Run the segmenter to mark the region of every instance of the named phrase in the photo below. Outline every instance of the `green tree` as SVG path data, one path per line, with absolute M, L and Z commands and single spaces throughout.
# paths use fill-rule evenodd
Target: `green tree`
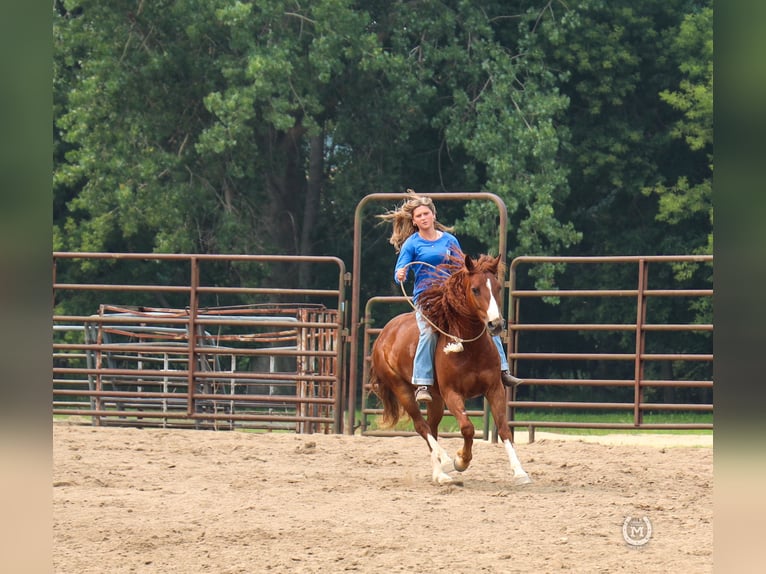
M 679 0 L 635 2 L 595 0 L 581 0 L 559 10 L 555 17 L 542 18 L 532 40 L 544 52 L 548 69 L 557 76 L 557 86 L 570 102 L 565 121 L 571 137 L 561 159 L 569 168 L 568 180 L 571 190 L 562 213 L 583 233 L 583 240 L 568 251 L 573 254 L 665 254 L 687 253 L 700 236 L 707 238 L 710 227 L 709 221 L 687 221 L 687 225 L 671 229 L 657 221 L 658 197 L 641 192 L 647 188 L 708 172 L 709 159 L 684 145 L 674 135 L 673 128 L 681 118 L 681 114 L 665 102 L 660 94 L 669 94 L 679 86 L 679 67 L 690 64 L 690 45 L 685 52 L 678 47 L 681 24 L 686 16 L 701 13 L 712 5 L 710 1 Z M 712 65 L 712 53 L 698 53 L 694 65 Z M 712 22 L 698 22 L 710 32 Z
M 676 121 L 671 133 L 672 137 L 685 141 L 690 151 L 707 160 L 707 169 L 703 169 L 704 164 L 699 160 L 700 168 L 693 172 L 682 175 L 671 185 L 658 184 L 654 187 L 645 189 L 645 194 L 656 193 L 659 197 L 658 220 L 677 226 L 693 222 L 701 216 L 705 217 L 710 225 L 708 236 L 691 250 L 695 253 L 711 254 L 713 246 L 713 207 L 712 203 L 713 139 L 713 10 L 711 5 L 696 13 L 687 15 L 681 25 L 672 46 L 673 52 L 677 55 L 678 67 L 682 79 L 675 90 L 664 90 L 659 94 L 662 100 L 684 115 Z
M 503 196 L 514 219 L 514 252 L 553 252 L 569 245 L 579 238 L 570 223 L 561 223 L 557 208 L 568 194 L 566 171 L 557 157 L 567 132 L 556 127 L 568 100 L 555 92 L 554 77 L 544 66 L 542 52 L 522 44 L 529 22 L 539 11 L 525 12 L 526 4 L 450 2 L 395 3 L 322 0 L 303 7 L 282 0 L 153 2 L 59 0 L 54 7 L 57 155 L 55 170 L 57 250 L 240 252 L 298 254 L 348 254 L 352 207 L 367 192 L 413 187 L 421 192 L 483 188 Z M 471 205 L 457 229 L 487 245 L 495 245 L 496 217 Z M 271 274 L 275 283 L 294 276 L 292 268 Z
M 353 213 L 358 202 L 366 193 L 413 188 L 420 192 L 483 190 L 496 193 L 507 203 L 510 218 L 509 255 L 562 253 L 571 255 L 687 253 L 707 251 L 713 231 L 708 189 L 711 174 L 712 0 L 578 1 L 386 1 L 318 0 L 306 3 L 283 0 L 55 0 L 53 8 L 54 58 L 54 249 L 77 251 L 131 251 L 335 255 L 350 262 Z M 473 252 L 496 246 L 497 218 L 493 206 L 478 203 L 455 207 L 444 203 L 439 210 Z M 309 275 L 306 266 L 236 267 L 210 270 L 216 281 L 330 286 L 338 278 Z M 544 267 L 526 279 L 541 286 L 632 285 L 634 278 L 615 270 L 606 279 L 583 270 L 554 276 L 554 268 Z M 166 266 L 144 270 L 119 264 L 96 269 L 86 263 L 69 273 L 100 273 L 112 279 L 186 281 L 182 269 Z M 619 304 L 582 311 L 563 303 L 545 310 L 554 321 L 619 320 Z M 367 225 L 364 261 L 394 262 L 386 231 Z M 390 264 L 365 266 L 363 294 L 391 284 Z M 709 280 L 709 270 L 664 270 L 658 282 L 674 276 L 690 285 Z M 657 316 L 671 319 L 686 312 L 660 307 Z M 579 339 L 571 343 L 585 347 L 612 341 Z
M 708 128 L 712 126 L 712 112 L 705 91 L 712 86 L 712 42 L 712 5 L 710 1 L 654 0 L 638 3 L 621 1 L 581 0 L 557 11 L 555 17 L 542 18 L 532 40 L 544 52 L 549 70 L 557 75 L 559 90 L 570 99 L 565 122 L 571 136 L 560 158 L 569 168 L 570 193 L 561 212 L 582 234 L 582 241 L 565 251 L 572 255 L 638 255 L 694 253 L 707 244 L 712 227 L 707 196 L 712 159 Z M 563 299 L 559 308 L 538 311 L 543 322 L 631 322 L 636 310 L 617 301 L 584 306 Z M 558 281 L 569 288 L 635 288 L 637 277 L 630 266 L 592 269 L 577 266 Z M 685 266 L 685 275 L 668 266 L 651 271 L 652 289 L 672 284 L 691 288 L 710 287 L 710 267 Z M 567 340 L 572 350 L 632 348 L 635 342 L 625 335 L 601 333 Z M 652 322 L 709 322 L 706 312 L 690 316 L 686 306 L 664 301 L 652 301 Z M 689 351 L 709 352 L 709 336 L 687 336 L 684 344 Z M 682 139 L 682 135 L 703 146 L 695 149 Z M 685 109 L 676 104 L 681 100 L 691 105 Z M 541 345 L 551 346 L 551 341 L 539 341 Z

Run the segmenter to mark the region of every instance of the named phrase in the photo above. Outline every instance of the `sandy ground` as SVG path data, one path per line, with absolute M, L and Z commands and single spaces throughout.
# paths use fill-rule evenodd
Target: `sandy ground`
M 463 486 L 436 486 L 431 482 L 428 449 L 420 437 L 389 438 L 95 427 L 55 422 L 53 428 L 54 573 L 61 574 L 148 573 L 371 572 L 572 572 L 595 573 L 636 572 L 711 572 L 713 567 L 713 453 L 711 436 L 645 435 L 571 436 L 536 432 L 536 442 L 525 443 L 524 433 L 517 432 L 516 452 L 534 483 L 519 487 L 509 486 L 509 463 L 502 445 L 476 441 L 472 466 L 462 474 Z M 653 534 L 644 546 L 627 545 L 622 530 L 627 517 L 648 518 Z M 453 455 L 462 442 L 451 437 L 440 441 Z

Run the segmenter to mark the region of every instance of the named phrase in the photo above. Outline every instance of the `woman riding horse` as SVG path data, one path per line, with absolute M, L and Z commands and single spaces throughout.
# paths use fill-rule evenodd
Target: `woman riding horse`
M 509 375 L 507 362 L 499 337 L 503 324 L 500 308 L 500 257 L 483 256 L 476 261 L 461 252 L 459 243 L 446 227 L 436 221 L 436 210 L 431 199 L 419 196 L 414 195 L 398 209 L 379 217 L 393 221 L 394 229 L 390 241 L 400 252 L 395 271 L 395 280 L 402 283 L 411 264 L 415 269 L 415 312 L 398 315 L 386 325 L 373 345 L 370 372 L 371 387 L 383 402 L 383 424 L 395 425 L 404 410 L 410 416 L 417 432 L 425 439 L 430 449 L 434 482 L 445 484 L 455 482 L 448 472 L 465 470 L 471 462 L 474 427 L 465 410 L 465 400 L 482 395 L 486 397 L 510 461 L 514 485 L 532 482 L 521 465 L 513 447 L 506 412 L 506 393 L 503 386 L 522 382 Z M 463 437 L 463 444 L 454 462 L 438 442 L 438 426 L 443 416 L 445 405 L 456 418 Z M 428 422 L 423 418 L 417 401 L 427 402 Z
M 394 278 L 397 283 L 404 282 L 410 266 L 412 266 L 415 279 L 413 291 L 413 301 L 416 311 L 416 319 L 420 334 L 414 360 L 412 383 L 416 388 L 416 399 L 421 402 L 430 402 L 432 398 L 429 389 L 434 383 L 433 360 L 437 334 L 425 318 L 418 302 L 419 296 L 427 286 L 445 278 L 433 272 L 434 267 L 449 261 L 450 257 L 463 252 L 456 237 L 449 232 L 453 230 L 437 221 L 435 205 L 430 198 L 418 195 L 408 188 L 412 197 L 395 210 L 379 216 L 383 219 L 393 221 L 393 231 L 389 241 L 395 248 L 399 255 L 394 269 Z M 501 379 L 504 385 L 509 386 L 522 382 L 511 375 L 500 337 L 497 335 L 492 338 L 500 358 Z
M 419 334 L 414 312 L 398 315 L 385 326 L 373 344 L 369 379 L 373 390 L 383 402 L 383 426 L 394 426 L 404 411 L 412 419 L 415 429 L 426 441 L 431 451 L 432 479 L 439 484 L 453 483 L 454 479 L 447 473 L 453 470 L 464 471 L 472 460 L 472 446 L 475 429 L 465 409 L 465 400 L 483 395 L 487 400 L 510 462 L 514 485 L 529 483 L 530 479 L 522 467 L 513 447 L 506 411 L 506 393 L 499 376 L 500 360 L 491 336 L 501 331 L 503 322 L 498 310 L 500 257 L 481 256 L 477 261 L 466 255 L 459 263 L 442 268 L 449 277 L 441 284 L 430 285 L 421 293 L 420 300 L 423 310 L 430 316 L 438 332 L 434 363 L 434 384 L 432 388 L 432 401 L 427 404 L 428 422 L 423 418 L 410 381 L 413 375 L 413 355 Z M 463 444 L 454 461 L 438 443 L 438 426 L 444 414 L 445 404 L 456 419 L 463 437 Z

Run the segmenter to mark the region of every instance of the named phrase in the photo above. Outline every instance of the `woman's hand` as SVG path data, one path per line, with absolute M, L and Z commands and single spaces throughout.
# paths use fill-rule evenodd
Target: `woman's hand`
M 403 267 L 403 268 L 398 269 L 396 272 L 396 277 L 398 282 L 403 282 L 406 276 L 407 269 Z

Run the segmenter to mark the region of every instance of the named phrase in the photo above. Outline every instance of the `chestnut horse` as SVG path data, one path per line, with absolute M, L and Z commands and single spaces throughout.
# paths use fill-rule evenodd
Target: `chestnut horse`
M 436 268 L 437 272 L 450 275 L 440 282 L 435 282 L 419 295 L 419 305 L 427 318 L 440 334 L 434 357 L 435 380 L 431 392 L 433 399 L 427 406 L 427 423 L 422 415 L 414 394 L 415 387 L 411 383 L 414 356 L 419 334 L 414 311 L 399 315 L 390 320 L 378 336 L 372 348 L 370 379 L 373 390 L 383 403 L 383 424 L 390 427 L 396 424 L 404 412 L 410 417 L 418 434 L 425 439 L 431 452 L 432 478 L 438 485 L 457 482 L 447 472 L 467 470 L 472 458 L 472 446 L 475 430 L 465 409 L 466 399 L 484 395 L 488 401 L 501 438 L 508 455 L 514 484 L 524 484 L 532 481 L 522 467 L 513 447 L 506 412 L 506 394 L 500 378 L 500 361 L 497 350 L 490 336 L 501 333 L 503 322 L 499 307 L 501 258 L 482 255 L 477 261 L 466 255 Z M 438 426 L 443 416 L 445 404 L 458 421 L 464 444 L 453 460 L 438 442 Z

